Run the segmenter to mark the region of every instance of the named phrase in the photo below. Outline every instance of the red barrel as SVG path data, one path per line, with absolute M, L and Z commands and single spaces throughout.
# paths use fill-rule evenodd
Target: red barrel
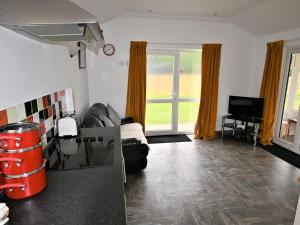
M 0 127 L 0 148 L 3 149 L 7 150 L 14 149 L 22 149 L 31 147 L 36 145 L 40 143 L 40 138 L 39 125 L 35 123 L 21 122 L 17 123 L 14 123 L 6 125 L 2 127 Z

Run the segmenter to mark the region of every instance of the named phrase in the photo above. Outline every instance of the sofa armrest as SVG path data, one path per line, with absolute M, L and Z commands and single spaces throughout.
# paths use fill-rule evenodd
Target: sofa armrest
M 149 152 L 149 146 L 146 144 L 124 144 L 126 145 L 122 145 L 123 154 L 125 155 L 129 153 L 132 154 L 132 153 L 135 154 L 135 153 L 132 152 L 134 152 L 138 153 L 136 155 L 140 157 L 147 157 L 147 156 Z
M 125 161 L 125 169 L 126 173 L 136 172 L 142 169 L 145 169 L 147 165 L 147 157 L 149 150 L 148 146 L 145 144 L 137 144 L 133 145 L 122 145 L 123 154 Z
M 141 144 L 141 141 L 135 138 L 129 138 L 127 139 L 122 139 L 122 145 L 132 145 Z
M 122 118 L 121 121 L 121 125 L 132 123 L 134 123 L 135 122 L 133 117 L 124 117 L 126 118 Z

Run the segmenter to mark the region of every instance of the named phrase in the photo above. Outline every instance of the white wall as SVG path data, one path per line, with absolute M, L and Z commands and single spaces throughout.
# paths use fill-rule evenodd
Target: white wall
M 296 45 L 300 46 L 300 28 L 297 29 L 295 29 L 270 35 L 263 36 L 257 39 L 256 43 L 255 52 L 256 57 L 254 63 L 254 76 L 253 76 L 251 84 L 253 85 L 251 88 L 254 92 L 259 93 L 264 67 L 266 52 L 266 43 L 281 40 L 285 41 L 284 46 L 285 44 L 285 48 L 288 45 Z M 282 66 L 284 66 L 284 62 L 285 58 L 283 58 L 283 62 Z
M 121 17 L 102 25 L 106 41 L 114 44 L 116 48 L 116 52 L 114 56 L 110 57 L 104 56 L 102 52 L 96 57 L 88 61 L 88 65 L 90 96 L 90 103 L 100 102 L 112 104 L 121 115 L 124 115 L 126 100 L 128 71 L 128 67 L 120 64 L 120 60 L 128 58 L 129 49 L 131 40 L 145 40 L 149 42 L 180 43 L 223 43 L 222 49 L 221 68 L 219 84 L 218 123 L 218 130 L 221 122 L 220 117 L 227 112 L 228 102 L 228 95 L 233 95 L 256 96 L 252 89 L 251 81 L 252 81 L 255 42 L 256 38 L 240 28 L 232 24 L 223 22 L 202 22 L 194 20 L 184 20 L 130 17 Z
M 0 109 L 4 109 L 45 95 L 61 89 L 72 88 L 75 95 L 76 109 L 80 114 L 89 106 L 88 80 L 87 71 L 78 69 L 77 57 L 70 59 L 67 48 L 59 46 L 48 45 L 26 38 L 4 28 L 0 27 L 0 81 L 1 85 L 0 104 Z

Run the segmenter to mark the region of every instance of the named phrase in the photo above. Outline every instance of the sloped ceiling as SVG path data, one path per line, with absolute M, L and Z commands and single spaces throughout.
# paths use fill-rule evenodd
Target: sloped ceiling
M 300 0 L 71 0 L 73 1 L 99 18 L 100 22 L 103 23 L 120 16 L 125 15 L 132 15 L 156 17 L 184 18 L 202 20 L 215 20 L 228 21 L 238 25 L 249 32 L 257 36 L 261 36 L 282 31 L 300 27 Z
M 269 0 L 245 12 L 238 15 L 232 19 L 232 21 L 256 36 L 260 36 L 274 33 L 292 29 L 300 27 L 300 0 Z

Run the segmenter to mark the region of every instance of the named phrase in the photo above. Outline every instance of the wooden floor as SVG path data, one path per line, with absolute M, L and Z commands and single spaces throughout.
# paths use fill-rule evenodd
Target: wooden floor
M 295 212 L 300 188 L 296 181 L 300 171 L 294 167 L 258 147 L 254 150 L 252 145 L 243 143 L 233 140 L 218 140 L 205 142 L 197 140 L 192 142 L 159 144 L 150 145 L 151 149 L 148 158 L 148 167 L 142 173 L 128 175 L 126 189 L 128 225 L 159 225 L 183 224 L 188 225 L 293 225 Z

